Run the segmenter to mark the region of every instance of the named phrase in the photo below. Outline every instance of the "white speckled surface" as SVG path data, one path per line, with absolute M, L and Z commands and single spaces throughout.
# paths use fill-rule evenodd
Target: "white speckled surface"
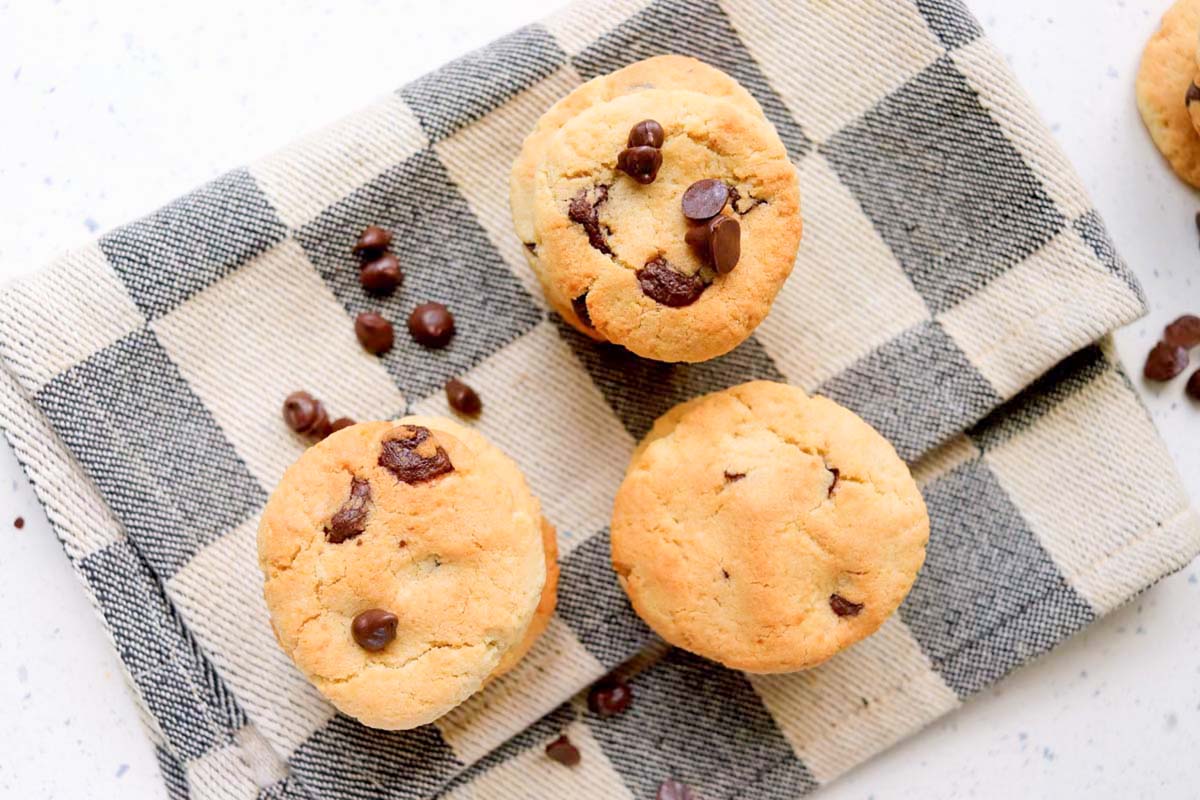
M 0 4 L 0 280 L 34 269 L 62 249 L 139 215 L 227 169 L 344 114 L 445 60 L 539 16 L 553 3 L 520 0 L 257 2 L 218 0 L 183 7 L 154 2 L 26 2 Z M 1200 565 L 1193 564 L 1051 655 L 818 794 L 825 800 L 983 797 L 1184 798 L 1200 792 Z M 1165 322 L 1186 310 L 1200 312 L 1200 244 L 1193 221 L 1200 197 L 1171 176 L 1144 135 L 1133 104 L 1132 81 L 1142 43 L 1154 28 L 1167 0 L 1055 0 L 966 0 L 1012 64 L 1083 176 L 1119 245 L 1148 290 L 1151 316 L 1118 334 L 1121 353 L 1137 367 Z M 0 443 L 0 788 L 0 797 L 163 798 L 154 760 L 110 648 L 7 444 Z M 1144 393 L 1195 500 L 1200 504 L 1200 406 L 1185 399 L 1181 382 Z M 22 531 L 11 526 L 18 514 L 28 521 Z

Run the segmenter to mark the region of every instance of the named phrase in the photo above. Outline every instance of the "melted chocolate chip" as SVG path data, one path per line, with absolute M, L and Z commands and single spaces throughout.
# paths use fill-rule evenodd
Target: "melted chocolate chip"
M 722 211 L 729 200 L 730 194 L 730 187 L 723 181 L 715 179 L 703 179 L 692 184 L 683 194 L 681 200 L 681 205 L 684 216 L 693 221 L 703 221 L 714 217 Z
M 448 380 L 444 387 L 449 405 L 458 413 L 468 416 L 477 416 L 482 411 L 482 403 L 478 394 L 469 386 L 457 378 Z
M 1193 102 L 1200 100 L 1200 88 L 1194 82 L 1190 83 L 1185 95 L 1185 105 L 1189 106 Z
M 352 635 L 359 646 L 366 650 L 374 652 L 382 650 L 395 638 L 398 620 L 395 614 L 381 609 L 370 609 L 357 614 L 352 623 Z
M 853 603 L 840 595 L 835 593 L 830 596 L 830 606 L 834 613 L 839 617 L 850 617 L 857 616 L 864 608 L 863 604 Z
M 380 226 L 370 225 L 363 230 L 352 249 L 355 255 L 364 256 L 381 254 L 390 245 L 392 238 L 390 232 Z
M 742 472 L 731 472 L 727 470 L 724 473 L 724 478 L 727 483 L 733 483 L 741 480 L 746 477 L 746 473 Z
M 685 275 L 672 268 L 666 260 L 660 257 L 649 262 L 635 273 L 642 293 L 659 304 L 674 308 L 687 306 L 695 302 L 702 294 L 706 286 L 699 274 L 693 275 Z
M 537 248 L 536 243 L 530 242 L 524 242 L 523 244 L 528 251 L 533 254 L 536 254 Z
M 394 342 L 394 330 L 392 324 L 381 315 L 375 312 L 362 312 L 356 318 L 354 326 L 356 336 L 364 349 L 373 354 L 380 355 L 391 349 Z
M 586 301 L 587 294 L 586 293 L 572 300 L 572 307 L 576 315 L 583 324 L 590 328 L 594 328 Z
M 648 119 L 638 123 L 631 129 L 627 141 L 627 147 L 647 146 L 660 149 L 664 141 L 664 130 L 656 120 Z
M 836 491 L 838 487 L 840 475 L 840 470 L 835 467 L 827 467 L 825 468 L 831 473 L 832 479 L 827 491 L 827 497 L 832 497 Z
M 548 757 L 557 762 L 566 766 L 574 766 L 580 763 L 581 759 L 580 751 L 570 741 L 566 735 L 561 735 L 546 746 L 545 751 Z
M 447 452 L 431 437 L 429 429 L 420 426 L 402 425 L 393 430 L 388 438 L 382 441 L 378 465 L 387 469 L 400 481 L 412 485 L 432 480 L 454 470 Z
M 617 167 L 631 177 L 637 182 L 644 185 L 652 183 L 656 179 L 658 171 L 662 164 L 662 153 L 660 149 L 648 146 L 638 146 L 624 149 L 618 154 Z
M 1189 349 L 1200 345 L 1200 317 L 1186 313 L 1165 327 L 1163 341 L 1171 345 L 1175 345 Z
M 360 271 L 360 283 L 367 291 L 383 294 L 393 291 L 401 282 L 402 276 L 397 258 L 392 253 L 385 253 L 375 259 L 363 264 Z
M 446 346 L 455 334 L 454 317 L 444 304 L 434 302 L 430 302 L 418 306 L 412 311 L 407 321 L 407 325 L 411 336 L 418 343 L 426 347 L 437 349 Z
M 371 497 L 370 484 L 365 480 L 356 477 L 352 479 L 349 496 L 342 506 L 331 518 L 324 530 L 326 540 L 331 543 L 338 544 L 354 538 L 363 533 Z
M 736 188 L 731 186 L 729 189 L 730 199 L 729 204 L 737 214 L 744 216 L 757 207 L 766 204 L 766 200 L 756 198 L 747 195 L 744 199 Z
M 590 194 L 587 190 L 581 190 L 570 202 L 568 210 L 568 216 L 571 221 L 582 225 L 588 237 L 589 244 L 595 249 L 607 255 L 614 255 L 606 240 L 605 233 L 599 221 L 598 206 L 607 201 L 608 186 L 602 184 L 597 186 Z
M 1144 367 L 1144 375 L 1148 380 L 1162 382 L 1171 380 L 1183 372 L 1189 363 L 1188 352 L 1184 347 L 1159 341 L 1150 352 Z
M 632 702 L 633 697 L 632 688 L 623 680 L 615 676 L 608 676 L 593 685 L 588 694 L 588 707 L 591 712 L 602 718 L 607 718 L 618 714 L 626 710 Z
M 698 796 L 688 785 L 673 779 L 669 779 L 660 784 L 656 794 L 656 800 L 699 800 Z
M 1194 400 L 1200 401 L 1200 370 L 1198 370 L 1190 376 L 1185 386 L 1185 393 Z
M 324 406 L 309 393 L 302 391 L 297 391 L 289 395 L 283 403 L 282 414 L 287 425 L 294 431 L 321 440 L 332 431 L 327 411 Z

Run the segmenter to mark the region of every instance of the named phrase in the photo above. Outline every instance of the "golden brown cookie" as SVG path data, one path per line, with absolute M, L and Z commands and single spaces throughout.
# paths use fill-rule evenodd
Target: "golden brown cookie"
M 545 631 L 556 608 L 559 569 L 557 561 L 558 554 L 555 528 L 543 517 L 542 524 L 542 531 L 546 568 L 546 579 L 541 598 L 529 626 L 520 642 L 508 651 L 490 678 L 495 678 L 508 672 L 519 663 Z
M 597 337 L 619 344 L 644 357 L 671 362 L 701 362 L 728 352 L 746 339 L 765 316 L 793 265 L 802 230 L 797 175 L 776 132 L 765 120 L 728 101 L 693 92 L 654 89 L 620 97 L 577 114 L 551 140 L 535 173 L 534 237 L 549 302 L 560 314 L 593 329 Z M 728 202 L 702 206 L 733 235 L 733 261 L 722 266 L 713 249 L 689 236 L 704 227 L 694 211 L 684 214 L 690 187 L 702 181 L 728 195 Z M 653 119 L 661 129 L 659 147 L 637 149 L 656 152 L 662 161 L 650 183 L 619 167 L 634 127 Z
M 1136 81 L 1136 98 L 1141 116 L 1155 144 L 1177 174 L 1191 185 L 1200 187 L 1200 135 L 1193 123 L 1193 112 L 1200 115 L 1200 108 L 1196 108 L 1200 96 L 1188 94 L 1197 73 L 1197 37 L 1200 32 L 1200 0 L 1178 0 L 1164 15 L 1159 29 L 1151 38 L 1145 47 Z M 1189 96 L 1196 98 L 1189 103 Z
M 908 592 L 924 560 L 929 524 L 923 500 L 908 470 L 889 443 L 857 415 L 825 398 L 808 396 L 798 388 L 762 381 L 744 384 L 679 405 L 660 418 L 636 451 L 615 500 L 611 531 L 613 565 L 637 613 L 666 641 L 734 668 L 761 673 L 787 672 L 814 666 L 876 630 L 895 611 Z
M 264 593 L 278 641 L 308 679 L 340 710 L 375 728 L 406 729 L 433 721 L 477 691 L 527 633 L 547 577 L 540 509 L 515 464 L 477 433 L 442 417 L 409 417 L 399 421 L 363 423 L 341 430 L 309 449 L 285 474 L 264 508 L 258 535 L 259 558 L 265 577 Z

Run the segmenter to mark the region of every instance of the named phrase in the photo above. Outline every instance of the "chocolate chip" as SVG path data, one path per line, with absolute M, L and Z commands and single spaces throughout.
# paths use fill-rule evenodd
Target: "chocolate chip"
M 20 530 L 24 528 L 25 522 L 24 518 L 21 516 L 19 516 L 14 519 L 13 525 L 15 529 Z
M 457 378 L 452 378 L 444 385 L 449 405 L 457 412 L 469 416 L 476 416 L 481 412 L 482 404 L 479 395 L 469 386 Z
M 379 257 L 362 265 L 360 273 L 360 284 L 369 291 L 377 293 L 387 293 L 393 291 L 400 283 L 402 279 L 399 262 L 393 254 L 385 253 Z
M 602 718 L 612 717 L 626 710 L 632 702 L 633 695 L 631 686 L 617 676 L 607 676 L 591 687 L 588 696 L 588 707 L 591 712 Z
M 744 216 L 758 206 L 767 204 L 766 200 L 755 198 L 748 194 L 744 199 L 736 188 L 731 186 L 729 189 L 730 198 L 729 203 L 733 210 L 740 215 Z
M 671 267 L 661 256 L 649 262 L 635 273 L 642 293 L 656 302 L 669 307 L 685 307 L 695 302 L 701 296 L 706 286 L 699 274 L 689 276 L 681 273 Z
M 363 230 L 352 249 L 353 254 L 361 256 L 370 256 L 381 254 L 390 244 L 392 240 L 391 233 L 385 229 L 374 225 L 370 225 Z
M 689 219 L 695 221 L 701 221 L 709 219 L 719 214 L 728 202 L 730 194 L 729 186 L 725 182 L 715 179 L 704 179 L 691 184 L 682 196 L 681 203 L 683 214 Z
M 352 623 L 352 635 L 359 646 L 366 650 L 374 652 L 382 650 L 395 638 L 398 621 L 396 614 L 380 609 L 370 609 L 357 614 Z
M 1185 105 L 1189 106 L 1193 102 L 1200 100 L 1200 88 L 1194 82 L 1190 83 L 1185 95 Z
M 716 216 L 709 220 L 690 226 L 685 234 L 685 240 L 705 262 L 711 265 L 721 274 L 726 274 L 734 268 L 740 258 L 740 223 L 732 217 Z
M 523 242 L 526 249 L 532 254 L 536 254 L 537 248 L 536 243 L 530 242 Z
M 647 146 L 655 148 L 661 148 L 664 140 L 664 131 L 661 125 L 655 120 L 647 119 L 636 124 L 630 131 L 627 141 L 627 147 L 634 147 Z
M 580 751 L 570 741 L 566 735 L 561 735 L 546 746 L 545 751 L 548 757 L 557 762 L 566 766 L 574 766 L 580 763 L 581 759 Z
M 599 221 L 598 206 L 607 200 L 608 186 L 602 184 L 595 187 L 592 191 L 582 190 L 571 199 L 568 209 L 568 216 L 571 221 L 582 225 L 588 237 L 589 244 L 594 248 L 607 255 L 614 255 L 606 240 L 605 233 Z
M 658 789 L 656 795 L 656 800 L 699 800 L 698 796 L 688 785 L 673 779 L 668 779 L 661 784 Z
M 587 293 L 577 297 L 572 300 L 572 307 L 577 316 L 583 324 L 589 328 L 594 328 L 586 301 Z
M 319 439 L 323 438 L 331 432 L 331 426 L 327 412 L 323 405 L 310 394 L 303 391 L 297 391 L 289 395 L 284 401 L 282 411 L 285 422 L 293 431 Z
M 1150 352 L 1144 367 L 1144 375 L 1148 380 L 1161 382 L 1171 380 L 1180 374 L 1186 369 L 1189 360 L 1187 350 L 1179 345 L 1173 345 L 1159 341 Z
M 838 617 L 857 616 L 863 609 L 863 604 L 853 603 L 840 595 L 835 593 L 830 596 L 830 605 L 832 610 Z
M 357 338 L 364 349 L 373 354 L 378 355 L 385 353 L 392 348 L 394 341 L 394 330 L 392 324 L 381 315 L 375 312 L 362 312 L 356 318 L 354 327 Z
M 727 470 L 724 473 L 724 478 L 726 482 L 731 483 L 739 481 L 746 477 L 746 473 L 740 472 L 731 472 Z
M 662 164 L 662 153 L 658 148 L 647 146 L 638 146 L 624 149 L 618 155 L 617 167 L 631 177 L 640 184 L 649 184 L 654 181 Z
M 429 348 L 441 348 L 446 346 L 455 334 L 454 318 L 445 305 L 435 302 L 428 302 L 417 307 L 412 311 L 408 319 L 408 328 L 413 340 Z
M 419 426 L 403 425 L 395 428 L 381 444 L 381 451 L 378 461 L 379 466 L 386 468 L 399 480 L 411 485 L 429 481 L 454 470 L 447 452 L 431 437 L 429 429 Z
M 840 472 L 839 468 L 826 466 L 827 471 L 831 472 L 832 479 L 827 491 L 827 497 L 832 497 L 837 489 L 840 476 Z
M 339 431 L 345 428 L 350 427 L 356 424 L 355 421 L 347 417 L 342 417 L 334 420 L 331 424 L 331 433 Z
M 1191 375 L 1185 386 L 1185 391 L 1189 397 L 1200 402 L 1200 370 L 1197 371 Z
M 1174 345 L 1190 349 L 1200 345 L 1200 317 L 1186 313 L 1165 327 L 1163 341 L 1170 345 Z
M 331 543 L 338 544 L 354 538 L 363 533 L 371 497 L 370 484 L 365 480 L 356 477 L 352 479 L 349 496 L 340 509 L 333 514 L 328 525 L 324 529 L 326 540 Z

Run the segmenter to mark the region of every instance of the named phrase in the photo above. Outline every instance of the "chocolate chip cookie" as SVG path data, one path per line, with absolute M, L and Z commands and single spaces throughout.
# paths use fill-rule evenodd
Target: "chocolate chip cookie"
M 876 630 L 894 612 L 909 591 L 924 559 L 930 526 L 923 500 L 909 472 L 888 442 L 859 417 L 828 399 L 808 396 L 798 388 L 770 382 L 750 382 L 676 406 L 660 418 L 635 452 L 615 501 L 611 530 L 613 566 L 637 613 L 668 642 L 737 669 L 763 673 L 786 672 L 814 666 Z
M 802 231 L 797 175 L 775 131 L 764 119 L 731 102 L 690 91 L 653 89 L 622 96 L 575 115 L 549 142 L 534 177 L 534 240 L 549 302 L 559 313 L 605 340 L 617 343 L 644 357 L 671 362 L 697 362 L 723 355 L 746 339 L 766 315 L 793 264 Z M 646 121 L 662 132 L 652 136 L 644 133 Z M 695 203 L 698 183 L 709 187 Z
M 396 422 L 367 422 L 338 431 L 308 450 L 285 474 L 264 508 L 258 535 L 259 560 L 265 576 L 264 594 L 279 643 L 306 676 L 338 709 L 370 726 L 393 730 L 411 728 L 434 720 L 478 690 L 489 676 L 510 663 L 510 653 L 523 646 L 545 589 L 547 557 L 539 506 L 514 463 L 477 433 L 442 417 L 409 417 Z
M 1154 143 L 1178 175 L 1191 185 L 1200 187 L 1200 134 L 1192 121 L 1200 117 L 1200 89 L 1196 88 L 1197 71 L 1197 39 L 1200 34 L 1200 0 L 1178 0 L 1164 15 L 1159 29 L 1151 38 L 1145 47 L 1136 80 L 1136 94 L 1139 111 Z

